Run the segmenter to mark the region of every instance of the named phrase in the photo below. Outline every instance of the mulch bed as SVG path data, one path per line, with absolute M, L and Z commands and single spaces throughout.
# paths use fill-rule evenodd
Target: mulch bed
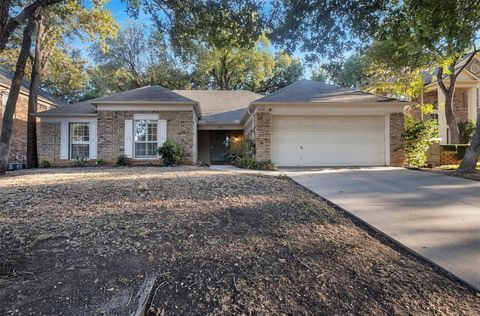
M 157 278 L 150 315 L 215 315 L 238 314 L 343 315 L 348 314 L 379 315 L 477 315 L 480 308 L 480 297 L 475 291 L 437 271 L 435 267 L 376 238 L 372 233 L 357 225 L 343 213 L 287 178 L 225 172 L 199 168 L 176 168 L 135 167 L 131 168 L 74 168 L 16 172 L 0 180 L 0 315 L 72 315 L 113 314 L 121 306 L 131 304 L 132 294 L 147 275 L 156 274 Z
M 470 180 L 479 181 L 480 181 L 480 171 L 478 171 L 474 173 L 462 173 L 458 172 L 455 170 L 442 169 L 436 168 L 422 168 L 419 170 L 437 174 L 449 176 L 462 178 Z

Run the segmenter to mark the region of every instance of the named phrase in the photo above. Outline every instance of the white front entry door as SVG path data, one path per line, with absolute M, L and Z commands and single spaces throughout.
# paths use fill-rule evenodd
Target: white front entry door
M 274 116 L 272 124 L 272 161 L 279 166 L 370 166 L 385 165 L 385 116 L 313 116 L 309 117 L 299 116 Z

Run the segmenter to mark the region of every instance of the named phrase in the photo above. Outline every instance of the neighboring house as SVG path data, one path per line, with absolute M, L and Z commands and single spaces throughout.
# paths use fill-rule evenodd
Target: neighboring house
M 480 111 L 479 99 L 480 77 L 480 53 L 477 53 L 476 55 L 457 77 L 456 87 L 454 95 L 453 110 L 458 122 L 469 120 L 476 122 L 477 116 L 477 112 Z M 434 105 L 434 111 L 426 118 L 433 118 L 438 120 L 439 124 L 439 132 L 441 140 L 441 144 L 450 144 L 450 136 L 445 114 L 445 97 L 436 80 L 435 71 L 433 75 L 428 73 L 424 73 L 423 79 L 425 83 L 425 88 L 423 98 L 423 103 L 429 103 Z M 457 69 L 461 68 L 470 56 L 466 56 L 463 61 L 458 64 Z M 445 76 L 445 83 L 448 88 L 449 82 L 449 78 Z M 417 111 L 416 116 L 420 115 Z
M 15 110 L 9 158 L 9 162 L 25 162 L 27 147 L 27 115 L 28 111 L 29 81 L 25 80 L 22 83 L 20 92 Z M 0 110 L 0 135 L 7 100 L 12 81 L 14 74 L 5 68 L 0 66 L 0 95 L 1 99 Z M 45 111 L 62 105 L 63 103 L 44 90 L 40 89 L 39 95 L 37 112 Z
M 41 137 L 39 147 L 39 159 L 49 161 L 55 165 L 70 165 L 73 158 L 81 155 L 91 160 L 101 159 L 108 163 L 115 163 L 119 155 L 126 155 L 135 163 L 153 163 L 158 160 L 156 150 L 168 137 L 181 144 L 184 150 L 182 163 L 193 164 L 200 162 L 226 163 L 224 140 L 230 139 L 235 146 L 240 147 L 246 137 L 251 138 L 256 145 L 256 160 L 261 161 L 271 161 L 280 166 L 351 166 L 402 165 L 404 160 L 402 133 L 404 107 L 410 103 L 307 80 L 301 80 L 265 97 L 248 91 L 171 91 L 159 86 L 150 86 L 124 92 L 110 96 L 57 108 L 38 114 L 41 119 Z

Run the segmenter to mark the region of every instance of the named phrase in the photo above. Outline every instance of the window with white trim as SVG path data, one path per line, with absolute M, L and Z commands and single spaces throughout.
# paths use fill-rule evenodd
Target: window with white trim
M 157 128 L 158 120 L 134 120 L 134 158 L 157 158 L 157 152 L 158 142 L 157 144 L 158 136 Z
M 87 159 L 89 158 L 90 142 L 90 128 L 89 123 L 69 123 L 70 137 L 70 159 L 74 159 L 78 157 L 83 157 Z

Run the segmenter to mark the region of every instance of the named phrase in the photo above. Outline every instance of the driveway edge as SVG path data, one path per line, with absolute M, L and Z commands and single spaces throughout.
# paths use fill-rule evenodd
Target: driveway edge
M 448 270 L 414 250 L 408 247 L 399 241 L 390 236 L 344 208 L 327 199 L 310 189 L 304 186 L 289 176 L 287 175 L 288 178 L 301 187 L 323 200 L 330 206 L 336 209 L 342 213 L 348 218 L 352 220 L 353 223 L 366 231 L 369 235 L 404 255 L 410 256 L 417 260 L 429 265 L 439 274 L 446 277 L 451 280 L 460 283 L 473 293 L 480 294 L 480 289 L 469 283 L 462 278 L 454 274 Z

